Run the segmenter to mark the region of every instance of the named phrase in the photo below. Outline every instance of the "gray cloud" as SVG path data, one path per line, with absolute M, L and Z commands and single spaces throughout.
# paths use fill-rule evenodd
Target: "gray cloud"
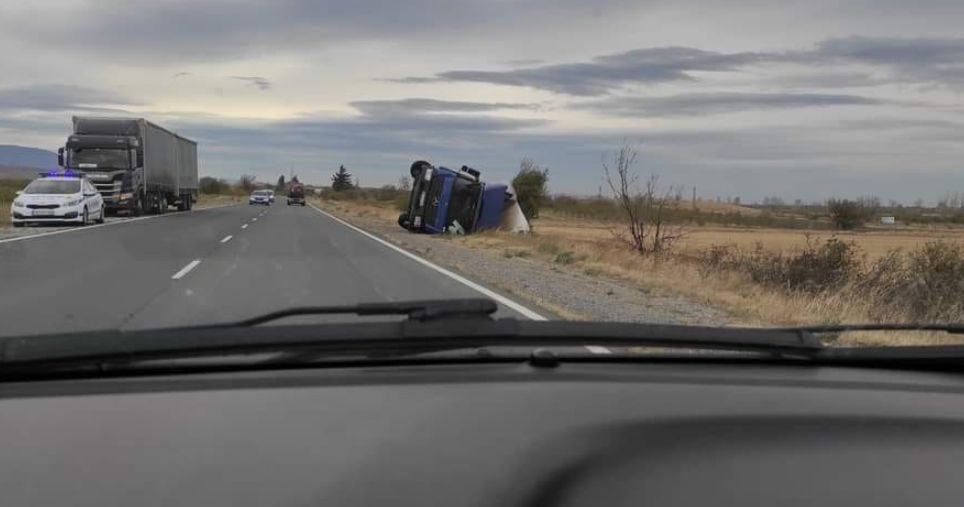
M 891 78 L 896 81 L 943 84 L 957 86 L 964 85 L 964 38 L 875 38 L 854 36 L 855 37 L 829 39 L 819 42 L 815 50 L 797 55 L 803 62 L 826 63 L 840 62 L 845 63 L 857 63 L 883 67 L 891 72 Z
M 425 98 L 411 98 L 398 100 L 368 100 L 351 102 L 350 105 L 366 115 L 373 116 L 384 116 L 407 115 L 430 113 L 472 112 L 488 112 L 500 110 L 534 110 L 538 108 L 537 104 L 521 103 L 490 103 L 459 101 L 448 101 Z
M 456 70 L 439 73 L 436 78 L 441 80 L 474 82 L 527 87 L 574 95 L 589 96 L 606 94 L 616 88 L 631 84 L 654 84 L 677 81 L 690 81 L 695 80 L 691 73 L 697 71 L 735 71 L 751 64 L 767 60 L 769 55 L 754 53 L 721 53 L 685 47 L 664 47 L 660 48 L 641 49 L 615 54 L 599 56 L 589 62 L 546 65 L 501 71 Z
M 70 85 L 62 85 L 47 84 L 13 87 L 0 89 L 0 109 L 9 109 L 43 111 L 92 110 L 100 110 L 111 109 L 121 106 L 140 105 L 141 102 L 110 91 Z
M 241 81 L 245 82 L 249 86 L 253 86 L 257 88 L 262 91 L 266 91 L 272 88 L 271 82 L 267 79 L 263 77 L 257 76 L 228 76 L 232 79 Z
M 401 2 L 390 0 L 273 0 L 269 6 L 259 0 L 162 1 L 132 3 L 122 0 L 100 0 L 31 10 L 28 16 L 0 13 L 0 33 L 39 47 L 52 47 L 86 57 L 140 64 L 163 64 L 186 61 L 212 61 L 289 51 L 300 52 L 352 41 L 438 40 L 451 35 L 491 38 L 493 25 L 505 29 L 536 19 L 579 19 L 596 7 L 614 14 L 621 9 L 638 9 L 640 3 L 621 0 L 601 0 L 591 7 L 580 0 L 534 0 L 511 5 L 511 16 L 507 16 L 508 6 L 496 6 L 489 2 L 469 0 L 416 0 Z
M 454 70 L 441 72 L 431 77 L 404 77 L 395 81 L 411 83 L 442 81 L 474 82 L 525 87 L 579 96 L 600 96 L 629 85 L 662 83 L 677 81 L 695 81 L 694 72 L 742 71 L 749 67 L 777 64 L 792 64 L 816 67 L 845 64 L 863 64 L 891 72 L 889 79 L 876 79 L 865 73 L 828 74 L 823 82 L 820 75 L 811 75 L 808 84 L 818 87 L 867 86 L 897 82 L 936 83 L 956 86 L 964 85 L 964 38 L 886 38 L 850 37 L 822 40 L 813 49 L 783 52 L 756 52 L 724 53 L 686 47 L 645 48 L 620 53 L 598 56 L 587 62 L 529 66 L 504 71 L 478 70 Z
M 577 105 L 575 108 L 586 109 L 610 115 L 629 117 L 648 116 L 687 116 L 726 113 L 755 110 L 862 105 L 877 105 L 885 103 L 881 100 L 852 95 L 801 93 L 751 93 L 720 92 L 716 93 L 695 93 L 658 97 L 614 97 Z

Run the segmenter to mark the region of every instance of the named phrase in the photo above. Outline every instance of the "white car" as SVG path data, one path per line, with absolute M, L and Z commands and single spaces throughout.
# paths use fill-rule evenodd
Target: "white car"
M 68 171 L 51 173 L 33 181 L 20 191 L 11 206 L 11 219 L 14 227 L 21 227 L 28 223 L 76 223 L 84 226 L 93 221 L 103 224 L 105 213 L 103 199 L 94 186 L 80 174 Z
M 255 190 L 249 197 L 249 205 L 253 205 L 257 204 L 270 206 L 271 202 L 271 197 L 266 190 Z

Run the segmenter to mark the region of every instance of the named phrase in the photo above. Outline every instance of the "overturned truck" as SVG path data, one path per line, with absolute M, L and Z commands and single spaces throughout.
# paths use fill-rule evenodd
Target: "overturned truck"
M 482 182 L 478 171 L 463 165 L 457 172 L 442 166 L 436 167 L 425 161 L 417 161 L 409 168 L 413 180 L 407 210 L 398 217 L 398 225 L 412 232 L 432 234 L 468 234 L 484 230 L 499 229 L 514 232 L 528 232 L 530 227 L 516 199 L 515 193 L 511 186 L 504 184 L 495 184 Z

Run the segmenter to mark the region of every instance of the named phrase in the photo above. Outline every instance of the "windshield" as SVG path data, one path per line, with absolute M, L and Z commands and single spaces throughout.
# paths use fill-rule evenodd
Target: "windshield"
M 99 169 L 126 169 L 130 167 L 129 162 L 129 154 L 127 150 L 113 149 L 91 148 L 77 148 L 70 151 L 70 156 L 71 166 L 75 168 L 84 170 Z
M 26 194 L 75 194 L 80 192 L 80 180 L 35 180 L 22 191 Z
M 358 0 L 164 1 L 147 2 L 5 2 L 0 12 L 0 337 L 103 329 L 131 331 L 230 323 L 290 308 L 488 297 L 499 306 L 493 318 L 728 327 L 964 323 L 964 2 L 838 0 L 749 2 L 581 0 L 359 2 Z M 833 348 L 961 343 L 964 335 L 876 329 L 821 336 Z M 38 175 L 83 176 L 85 201 L 67 211 L 16 194 Z M 298 315 L 264 325 L 370 322 L 373 316 L 348 313 L 321 317 Z M 78 182 L 27 185 L 25 194 L 79 192 Z

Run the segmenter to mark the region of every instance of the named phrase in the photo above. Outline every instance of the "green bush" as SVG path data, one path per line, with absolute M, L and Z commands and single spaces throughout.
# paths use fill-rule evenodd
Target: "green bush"
M 521 162 L 519 171 L 512 181 L 512 185 L 515 190 L 517 200 L 525 216 L 529 219 L 537 218 L 541 207 L 546 199 L 547 193 L 548 169 L 543 169 L 536 165 L 531 159 L 526 158 Z
M 571 251 L 564 251 L 559 253 L 555 257 L 554 262 L 565 265 L 575 262 L 575 253 Z

